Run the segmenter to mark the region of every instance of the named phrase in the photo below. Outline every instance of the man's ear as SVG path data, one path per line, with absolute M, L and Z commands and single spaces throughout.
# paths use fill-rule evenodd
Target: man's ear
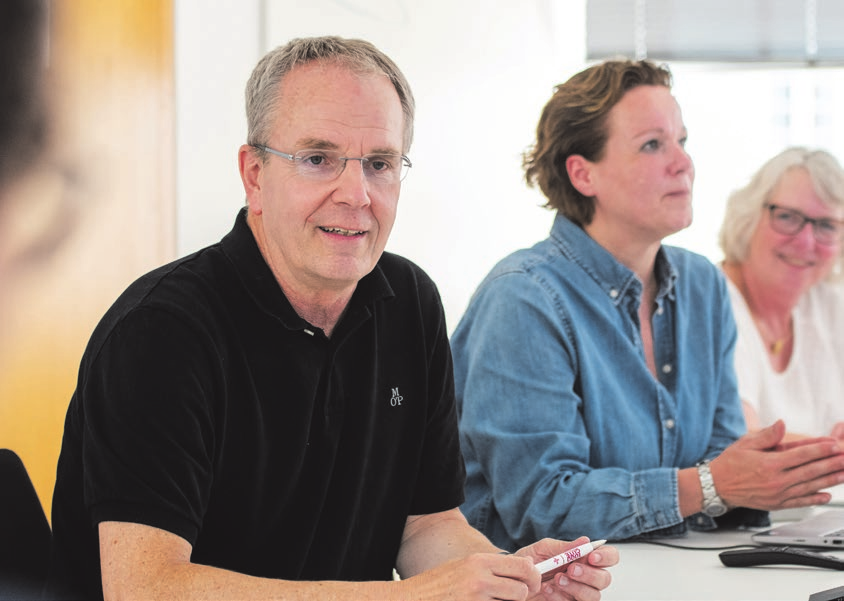
M 593 164 L 581 155 L 570 155 L 566 160 L 566 167 L 569 178 L 574 188 L 587 198 L 595 196 L 592 168 Z
M 247 202 L 250 212 L 257 214 L 262 214 L 262 184 L 263 162 L 256 152 L 255 148 L 247 144 L 245 144 L 240 147 L 238 154 L 239 171 L 246 195 Z

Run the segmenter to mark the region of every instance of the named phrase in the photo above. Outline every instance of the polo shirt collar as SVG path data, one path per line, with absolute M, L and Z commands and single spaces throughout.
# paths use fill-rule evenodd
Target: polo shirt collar
M 265 312 L 277 318 L 288 328 L 292 330 L 312 329 L 311 325 L 297 314 L 283 292 L 260 250 L 252 232 L 246 221 L 247 208 L 243 207 L 238 213 L 233 228 L 222 240 L 220 244 L 223 252 L 231 262 L 246 291 L 257 305 Z M 396 296 L 378 263 L 375 268 L 359 282 L 339 327 L 348 320 L 363 321 L 371 315 L 371 306 L 378 300 Z

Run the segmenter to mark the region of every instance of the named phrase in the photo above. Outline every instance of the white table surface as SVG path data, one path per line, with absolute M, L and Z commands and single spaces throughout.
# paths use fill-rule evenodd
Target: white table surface
M 808 601 L 810 594 L 844 586 L 844 571 L 798 566 L 726 567 L 720 562 L 718 550 L 691 550 L 671 548 L 644 543 L 613 543 L 620 551 L 620 563 L 611 569 L 614 581 L 601 597 L 606 601 L 754 601 Z M 752 543 L 750 531 L 720 531 L 711 533 L 693 532 L 684 538 L 665 539 L 670 544 L 710 548 Z M 777 522 L 786 521 L 808 514 L 808 510 L 775 512 L 771 518 Z M 844 551 L 823 550 L 824 554 L 844 558 Z M 840 490 L 834 492 L 835 505 L 840 505 Z

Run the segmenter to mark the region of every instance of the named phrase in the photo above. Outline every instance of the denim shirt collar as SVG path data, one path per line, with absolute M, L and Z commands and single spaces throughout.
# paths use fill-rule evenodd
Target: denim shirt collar
M 559 247 L 562 254 L 580 266 L 598 285 L 616 306 L 629 295 L 636 299 L 642 298 L 642 283 L 634 272 L 621 263 L 608 251 L 594 240 L 580 226 L 561 214 L 557 214 L 553 223 L 550 236 Z M 670 300 L 674 300 L 674 289 L 677 276 L 677 271 L 661 245 L 655 260 L 655 271 L 659 287 L 656 299 L 657 307 L 661 306 L 666 297 Z

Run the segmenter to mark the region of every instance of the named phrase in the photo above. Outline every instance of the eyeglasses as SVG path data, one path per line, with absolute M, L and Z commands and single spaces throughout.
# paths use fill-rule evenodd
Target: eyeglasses
M 789 236 L 797 235 L 807 223 L 811 224 L 815 240 L 820 244 L 831 245 L 838 243 L 844 235 L 844 221 L 828 218 L 811 218 L 799 211 L 783 207 L 771 203 L 767 203 L 763 206 L 769 210 L 771 227 L 778 233 Z
M 412 164 L 408 157 L 399 154 L 381 153 L 368 154 L 362 157 L 343 157 L 339 151 L 328 149 L 304 149 L 291 154 L 282 152 L 263 145 L 252 145 L 256 148 L 288 160 L 294 164 L 299 175 L 305 178 L 317 181 L 327 182 L 336 179 L 344 170 L 348 160 L 355 160 L 359 161 L 367 180 L 375 184 L 388 186 L 397 184 L 405 178 Z

